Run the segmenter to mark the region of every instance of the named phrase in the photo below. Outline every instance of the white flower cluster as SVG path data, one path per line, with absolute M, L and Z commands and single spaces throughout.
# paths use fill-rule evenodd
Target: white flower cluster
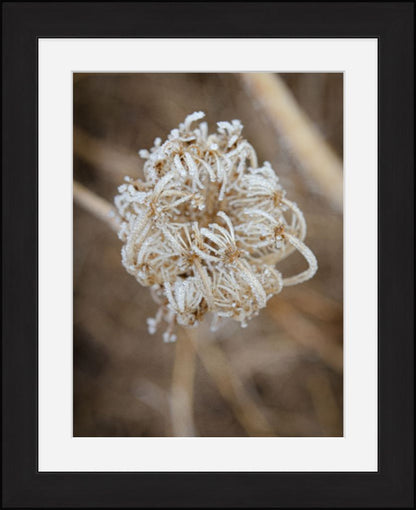
M 243 326 L 265 306 L 269 298 L 281 291 L 283 287 L 300 283 L 312 277 L 317 269 L 316 257 L 303 243 L 306 233 L 306 226 L 303 215 L 296 205 L 288 200 L 271 165 L 266 162 L 259 168 L 255 150 L 241 135 L 243 126 L 240 121 L 220 122 L 216 133 L 209 135 L 205 121 L 193 129 L 192 124 L 205 116 L 202 112 L 195 112 L 169 134 L 165 143 L 157 138 L 151 151 L 142 150 L 139 155 L 146 160 L 144 166 L 145 180 L 126 178 L 125 184 L 121 185 L 115 203 L 122 221 L 119 236 L 123 243 L 122 262 L 127 271 L 134 276 L 140 284 L 151 288 L 153 298 L 160 306 L 156 317 L 148 320 L 149 331 L 154 334 L 161 321 L 169 324 L 163 336 L 165 341 L 175 341 L 174 329 L 176 324 L 189 327 L 196 326 L 210 311 L 216 324 L 218 317 L 227 317 L 237 320 Z M 297 249 L 308 261 L 308 270 L 285 279 L 274 265 Z

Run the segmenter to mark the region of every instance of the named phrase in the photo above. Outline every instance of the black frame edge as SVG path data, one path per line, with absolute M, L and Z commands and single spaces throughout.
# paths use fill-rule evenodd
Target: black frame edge
M 413 182 L 414 178 L 413 155 L 413 6 L 412 2 L 254 3 L 211 2 L 131 3 L 80 3 L 3 3 L 3 280 L 3 504 L 5 508 L 28 507 L 205 507 L 216 506 L 239 507 L 348 507 L 352 506 L 412 508 L 414 495 L 413 474 L 413 307 L 414 301 Z M 376 473 L 37 473 L 37 464 L 37 38 L 42 37 L 66 37 L 72 37 L 159 37 L 176 36 L 251 37 L 377 37 L 379 41 L 379 318 L 380 373 L 379 388 L 379 452 L 380 470 Z

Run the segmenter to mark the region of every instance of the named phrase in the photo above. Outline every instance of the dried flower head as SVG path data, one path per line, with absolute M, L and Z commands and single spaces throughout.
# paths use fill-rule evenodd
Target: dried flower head
M 207 124 L 203 122 L 192 128 L 193 123 L 204 117 L 203 112 L 195 112 L 169 134 L 165 143 L 157 138 L 152 149 L 140 151 L 140 156 L 145 159 L 143 180 L 126 177 L 126 183 L 120 186 L 115 203 L 122 221 L 119 236 L 123 243 L 122 262 L 127 271 L 134 276 L 140 284 L 151 288 L 153 298 L 160 305 L 155 319 L 148 319 L 149 332 L 153 334 L 163 320 L 169 325 L 163 336 L 165 341 L 175 341 L 174 329 L 176 324 L 189 327 L 196 326 L 208 312 L 213 313 L 214 325 L 219 317 L 228 317 L 239 321 L 243 326 L 265 306 L 269 298 L 281 291 L 283 287 L 300 283 L 312 277 L 318 268 L 316 258 L 303 242 L 306 234 L 306 224 L 302 213 L 294 203 L 288 200 L 270 163 L 266 162 L 259 168 L 255 150 L 242 136 L 243 127 L 240 121 L 220 122 L 216 133 L 208 134 Z M 298 275 L 284 278 L 274 266 L 295 250 L 299 251 L 308 262 L 308 269 Z

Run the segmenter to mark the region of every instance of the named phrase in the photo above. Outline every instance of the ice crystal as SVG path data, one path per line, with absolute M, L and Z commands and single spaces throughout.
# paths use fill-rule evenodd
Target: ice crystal
M 196 127 L 191 126 L 204 117 L 203 112 L 195 112 L 169 134 L 166 142 L 157 137 L 150 151 L 142 150 L 138 153 L 144 160 L 144 180 L 127 177 L 114 201 L 122 221 L 119 236 L 123 243 L 122 262 L 127 271 L 134 276 L 140 284 L 151 288 L 153 298 L 160 305 L 156 317 L 148 320 L 149 333 L 153 334 L 162 322 L 169 324 L 162 337 L 168 342 L 176 339 L 174 332 L 176 324 L 193 328 L 209 313 L 213 314 L 213 326 L 217 324 L 218 318 L 227 317 L 239 321 L 243 327 L 266 306 L 268 300 L 285 286 L 298 284 L 312 277 L 317 269 L 317 261 L 310 249 L 303 243 L 306 233 L 306 224 L 302 213 L 295 203 L 288 200 L 276 174 L 268 161 L 259 167 L 255 150 L 242 136 L 243 127 L 240 121 L 218 122 L 217 133 L 208 134 L 207 124 L 203 122 Z M 299 251 L 308 262 L 308 269 L 295 276 L 284 278 L 274 265 L 294 251 Z

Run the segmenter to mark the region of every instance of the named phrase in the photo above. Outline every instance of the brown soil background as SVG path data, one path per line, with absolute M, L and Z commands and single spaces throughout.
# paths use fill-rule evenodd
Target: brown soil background
M 155 136 L 163 137 L 189 114 L 197 110 L 205 111 L 211 132 L 217 121 L 237 118 L 243 121 L 245 137 L 255 146 L 260 161 L 270 161 L 292 201 L 296 201 L 304 213 L 308 228 L 306 243 L 318 257 L 319 271 L 312 280 L 284 291 L 270 300 L 267 308 L 244 329 L 229 321 L 214 334 L 204 325 L 197 330 L 198 342 L 211 342 L 223 349 L 233 373 L 257 407 L 267 418 L 277 436 L 343 436 L 343 383 L 342 360 L 343 332 L 343 219 L 320 194 L 290 149 L 290 144 L 270 123 L 267 116 L 252 100 L 235 74 L 74 74 L 74 178 L 111 202 L 124 175 L 141 176 L 141 160 L 136 154 L 139 149 L 152 147 Z M 172 436 L 172 424 L 170 408 L 172 371 L 176 344 L 164 344 L 159 334 L 148 335 L 145 318 L 155 315 L 156 308 L 147 289 L 140 286 L 122 267 L 120 259 L 121 242 L 107 226 L 74 204 L 73 244 L 74 315 L 73 436 Z M 343 141 L 343 74 L 280 74 L 323 136 L 342 159 Z M 246 436 L 253 433 L 245 428 L 198 358 L 196 366 L 193 410 L 196 432 L 200 436 Z M 284 274 L 304 269 L 302 259 L 295 254 L 279 266 Z

